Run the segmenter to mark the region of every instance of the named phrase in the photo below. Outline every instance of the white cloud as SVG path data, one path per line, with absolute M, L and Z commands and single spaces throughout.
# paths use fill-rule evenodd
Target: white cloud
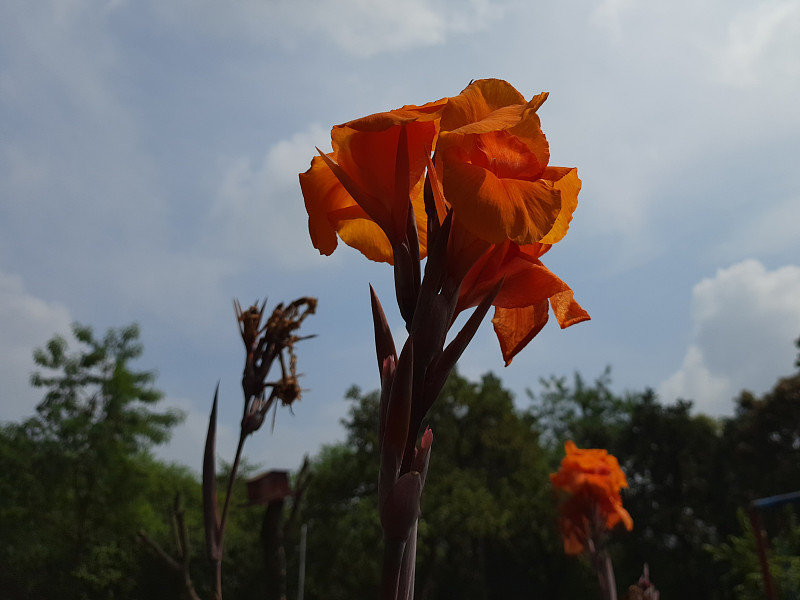
M 659 393 L 666 402 L 680 397 L 694 400 L 699 411 L 714 414 L 731 413 L 734 407 L 732 400 L 744 388 L 759 394 L 767 391 L 778 379 L 791 371 L 794 351 L 793 341 L 800 335 L 800 267 L 791 265 L 768 271 L 757 260 L 746 260 L 727 269 L 719 269 L 714 277 L 702 280 L 693 289 L 692 298 L 693 338 L 680 369 L 660 385 Z
M 32 356 L 34 349 L 42 347 L 56 334 L 69 336 L 71 319 L 68 309 L 57 303 L 49 303 L 27 292 L 20 277 L 0 272 L 0 352 L 0 380 L 2 384 L 2 396 L 0 400 L 0 420 L 16 420 L 32 415 L 43 395 L 43 391 L 30 387 L 30 375 L 36 368 Z
M 270 262 L 292 267 L 319 264 L 319 253 L 311 246 L 307 234 L 307 215 L 303 205 L 298 175 L 308 169 L 311 158 L 316 153 L 315 146 L 323 149 L 330 146 L 329 131 L 313 124 L 308 129 L 272 146 L 260 162 L 254 164 L 250 157 L 242 156 L 222 160 L 223 172 L 216 202 L 211 210 L 209 237 L 214 237 L 231 253 L 248 255 L 252 260 L 255 252 L 271 258 Z
M 443 44 L 450 33 L 467 33 L 484 28 L 489 21 L 502 15 L 502 8 L 488 0 L 471 0 L 467 2 L 415 0 L 408 0 L 400 5 L 394 0 L 302 0 L 295 2 L 265 2 L 261 0 L 244 0 L 231 4 L 223 4 L 209 0 L 202 2 L 182 0 L 156 3 L 155 9 L 162 18 L 180 24 L 190 18 L 196 25 L 216 35 L 229 36 L 245 35 L 253 42 L 267 42 L 278 40 L 281 44 L 292 46 L 322 38 L 332 42 L 347 54 L 365 58 L 384 52 L 401 51 Z
M 706 365 L 703 352 L 697 345 L 691 345 L 687 351 L 681 368 L 668 379 L 659 386 L 659 394 L 664 401 L 671 402 L 676 399 L 690 399 L 695 401 L 695 407 L 705 413 L 716 414 L 730 413 L 732 407 L 731 400 L 736 392 L 732 387 L 731 381 L 726 377 L 713 374 Z

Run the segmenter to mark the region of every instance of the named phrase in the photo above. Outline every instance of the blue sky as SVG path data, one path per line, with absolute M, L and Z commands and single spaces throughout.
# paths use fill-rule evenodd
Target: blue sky
M 390 316 L 395 314 L 390 270 L 343 246 L 331 257 L 320 257 L 310 244 L 297 174 L 307 168 L 315 147 L 328 148 L 330 126 L 371 113 L 455 95 L 476 77 L 504 77 L 527 97 L 546 90 L 551 95 L 539 112 L 555 166 L 576 166 L 584 185 L 570 233 L 547 257 L 547 265 L 569 284 L 594 320 L 562 331 L 553 323 L 506 369 L 490 327 L 484 325 L 459 365 L 471 379 L 493 370 L 526 406 L 525 390 L 550 374 L 595 376 L 611 364 L 617 391 L 656 387 L 664 402 L 690 397 L 698 410 L 714 415 L 730 414 L 739 389 L 765 392 L 779 376 L 791 373 L 800 326 L 800 60 L 800 1 L 679 0 L 661 4 L 636 0 L 515 1 L 241 0 L 233 3 L 207 0 L 11 0 L 0 5 L 0 421 L 31 415 L 42 393 L 28 386 L 32 351 L 76 321 L 104 329 L 138 321 L 146 350 L 137 368 L 157 369 L 166 404 L 187 411 L 187 420 L 160 455 L 198 468 L 213 387 L 221 378 L 220 455 L 233 453 L 241 407 L 240 372 L 243 353 L 232 311 L 234 296 L 246 304 L 268 295 L 270 305 L 306 294 L 319 297 L 319 311 L 303 327 L 319 336 L 298 346 L 299 364 L 307 392 L 292 414 L 280 411 L 273 436 L 261 431 L 245 447 L 250 460 L 268 467 L 295 468 L 304 454 L 343 437 L 339 421 L 348 408 L 342 396 L 352 383 L 368 391 L 378 384 L 372 351 L 368 283 L 374 284 Z

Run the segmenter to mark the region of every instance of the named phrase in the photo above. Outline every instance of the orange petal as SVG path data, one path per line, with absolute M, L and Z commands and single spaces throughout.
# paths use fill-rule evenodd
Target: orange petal
M 393 264 L 393 255 L 392 246 L 383 230 L 373 221 L 366 219 L 339 221 L 338 233 L 345 243 L 361 252 L 368 260 Z
M 515 179 L 500 179 L 484 168 L 445 157 L 443 163 L 445 195 L 459 215 L 465 226 L 475 235 L 492 243 L 502 243 L 507 238 L 521 245 L 537 243 L 548 234 L 558 218 L 561 207 L 561 195 L 552 183 L 544 180 L 526 181 Z
M 511 105 L 526 105 L 525 99 L 517 90 L 506 81 L 497 79 L 486 79 L 473 82 L 456 97 L 450 98 L 442 114 L 441 126 L 443 131 L 451 131 L 464 125 L 482 120 L 497 109 Z
M 550 155 L 549 152 L 549 146 L 545 136 L 541 129 L 540 119 L 536 111 L 546 98 L 548 94 L 544 93 L 533 98 L 523 111 L 519 120 L 508 132 L 522 140 L 537 157 L 540 163 L 544 166 L 548 164 Z
M 581 180 L 577 177 L 577 169 L 564 167 L 547 167 L 542 178 L 552 181 L 555 189 L 561 194 L 561 210 L 550 232 L 540 241 L 545 244 L 554 244 L 562 239 L 567 233 L 572 216 L 578 205 L 578 194 L 581 188 Z
M 565 328 L 584 321 L 590 320 L 590 316 L 574 299 L 574 295 L 571 288 L 550 297 L 550 303 L 561 328 Z
M 439 120 L 441 112 L 445 107 L 449 100 L 448 98 L 443 98 L 420 106 L 414 105 L 407 105 L 395 110 L 378 113 L 357 119 L 336 127 L 334 129 L 344 127 L 363 132 L 374 131 L 382 131 L 396 125 L 406 124 L 417 121 L 431 121 L 435 122 Z M 334 140 L 334 150 L 337 150 L 336 144 Z
M 560 279 L 539 261 L 529 262 L 521 255 L 508 262 L 502 273 L 505 278 L 503 286 L 494 303 L 497 306 L 507 308 L 517 308 L 539 303 L 570 290 L 567 284 Z
M 521 308 L 496 308 L 492 322 L 499 341 L 505 364 L 507 367 L 516 355 L 541 331 L 548 319 L 548 305 L 545 301 L 534 305 Z
M 366 194 L 366 199 L 356 198 L 368 214 L 376 216 L 374 220 L 398 236 L 405 231 L 408 202 L 413 191 L 421 188 L 430 150 L 433 145 L 437 127 L 433 120 L 392 126 L 387 129 L 376 131 L 372 130 L 360 131 L 344 125 L 333 129 L 332 134 L 337 150 L 336 158 L 339 165 Z M 419 228 L 424 230 L 424 211 L 414 213 L 423 217 L 423 226 Z M 384 214 L 388 222 L 381 223 Z M 402 152 L 407 156 L 399 157 L 397 153 Z M 396 168 L 401 168 L 402 172 L 398 173 Z M 423 201 L 420 193 L 418 200 Z
M 527 104 L 515 103 L 500 106 L 489 113 L 484 113 L 491 107 L 477 108 L 469 115 L 460 118 L 473 118 L 475 121 L 467 121 L 457 127 L 449 128 L 445 125 L 442 126 L 442 140 L 454 135 L 477 134 L 505 130 L 519 139 L 534 153 L 542 166 L 546 166 L 549 161 L 549 148 L 546 138 L 541 129 L 540 120 L 536 112 L 547 97 L 548 93 L 543 93 L 536 96 Z M 458 103 L 453 99 L 450 104 L 454 106 Z M 499 105 L 499 101 L 494 102 Z
M 354 200 L 322 158 L 318 156 L 313 158 L 310 169 L 300 175 L 300 182 L 309 218 L 309 230 L 313 245 L 323 254 L 329 255 L 337 248 L 337 232 L 344 242 L 360 251 L 370 260 L 392 263 L 392 247 L 387 237 L 379 227 Z
M 473 122 L 469 122 L 455 129 L 442 131 L 442 137 L 453 135 L 479 134 L 494 131 L 506 130 L 518 124 L 525 111 L 525 106 L 521 104 L 515 104 L 499 108 L 488 114 L 479 120 Z
M 329 219 L 329 214 L 335 211 L 357 206 L 353 198 L 349 195 L 322 158 L 317 156 L 312 159 L 310 168 L 304 173 L 300 173 L 299 178 L 307 212 L 309 216 L 309 231 L 314 247 L 318 249 L 322 255 L 330 255 L 337 246 L 336 226 Z

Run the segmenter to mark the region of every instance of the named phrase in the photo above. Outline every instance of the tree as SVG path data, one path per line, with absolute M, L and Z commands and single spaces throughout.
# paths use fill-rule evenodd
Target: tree
M 652 390 L 617 395 L 611 389 L 610 369 L 589 385 L 576 373 L 571 384 L 564 378 L 541 379 L 542 391 L 535 395 L 528 392 L 534 403 L 529 412 L 554 460 L 563 456 L 562 443 L 571 438 L 580 448 L 604 448 L 618 457 L 630 487 L 622 492 L 624 504 L 634 520 L 633 532 L 613 530 L 610 549 L 619 584 L 637 581 L 643 562 L 649 562 L 654 580 L 664 595 L 710 599 L 718 585 L 718 568 L 703 547 L 720 541 L 727 488 L 724 477 L 732 470 L 722 454 L 719 424 L 702 415 L 691 415 L 691 402 L 683 401 L 667 406 L 660 404 Z
M 612 451 L 619 457 L 629 483 L 629 489 L 623 494 L 625 506 L 633 518 L 634 529 L 631 535 L 619 535 L 619 559 L 615 561 L 619 581 L 634 581 L 644 562 L 648 562 L 653 579 L 664 596 L 690 598 L 719 598 L 719 572 L 703 546 L 720 542 L 720 517 L 727 490 L 724 484 L 724 474 L 730 467 L 721 451 L 719 424 L 703 415 L 691 415 L 691 402 L 680 401 L 673 405 L 660 405 L 652 391 L 645 391 L 631 407 L 629 419 L 612 446 Z
M 731 523 L 738 507 L 744 507 L 754 499 L 800 490 L 800 394 L 800 375 L 780 379 L 771 391 L 758 398 L 749 392 L 742 392 L 738 399 L 735 417 L 726 421 L 724 431 L 725 451 L 735 468 L 736 480 L 728 482 L 730 503 L 726 515 Z
M 528 413 L 534 420 L 544 445 L 553 452 L 551 467 L 555 467 L 563 454 L 563 443 L 570 439 L 582 448 L 608 448 L 629 416 L 631 399 L 615 395 L 611 389 L 611 370 L 608 366 L 592 384 L 588 384 L 579 373 L 574 373 L 571 386 L 566 378 L 553 376 L 540 379 L 541 392 L 526 391 L 532 403 Z
M 0 554 L 0 585 L 10 597 L 65 597 L 67 589 L 75 599 L 127 595 L 135 588 L 136 552 L 132 550 L 134 532 L 145 523 L 148 513 L 144 497 L 151 481 L 153 462 L 148 453 L 152 445 L 167 441 L 170 429 L 182 419 L 177 411 L 156 412 L 153 408 L 163 397 L 153 386 L 155 373 L 131 370 L 130 362 L 142 354 L 137 325 L 107 331 L 102 340 L 96 339 L 90 327 L 74 324 L 73 333 L 79 348 L 73 352 L 64 338 L 56 336 L 34 354 L 35 363 L 43 369 L 31 376 L 32 385 L 47 390 L 35 416 L 20 424 L 4 426 L 0 440 L 0 517 L 4 547 Z

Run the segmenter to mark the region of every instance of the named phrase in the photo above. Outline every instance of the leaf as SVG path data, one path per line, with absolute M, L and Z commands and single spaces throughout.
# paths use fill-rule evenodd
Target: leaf
M 218 382 L 215 392 L 209 424 L 205 447 L 203 463 L 202 484 L 203 510 L 207 557 L 210 561 L 217 562 L 221 560 L 220 535 L 216 485 L 215 462 L 216 429 L 219 385 Z

